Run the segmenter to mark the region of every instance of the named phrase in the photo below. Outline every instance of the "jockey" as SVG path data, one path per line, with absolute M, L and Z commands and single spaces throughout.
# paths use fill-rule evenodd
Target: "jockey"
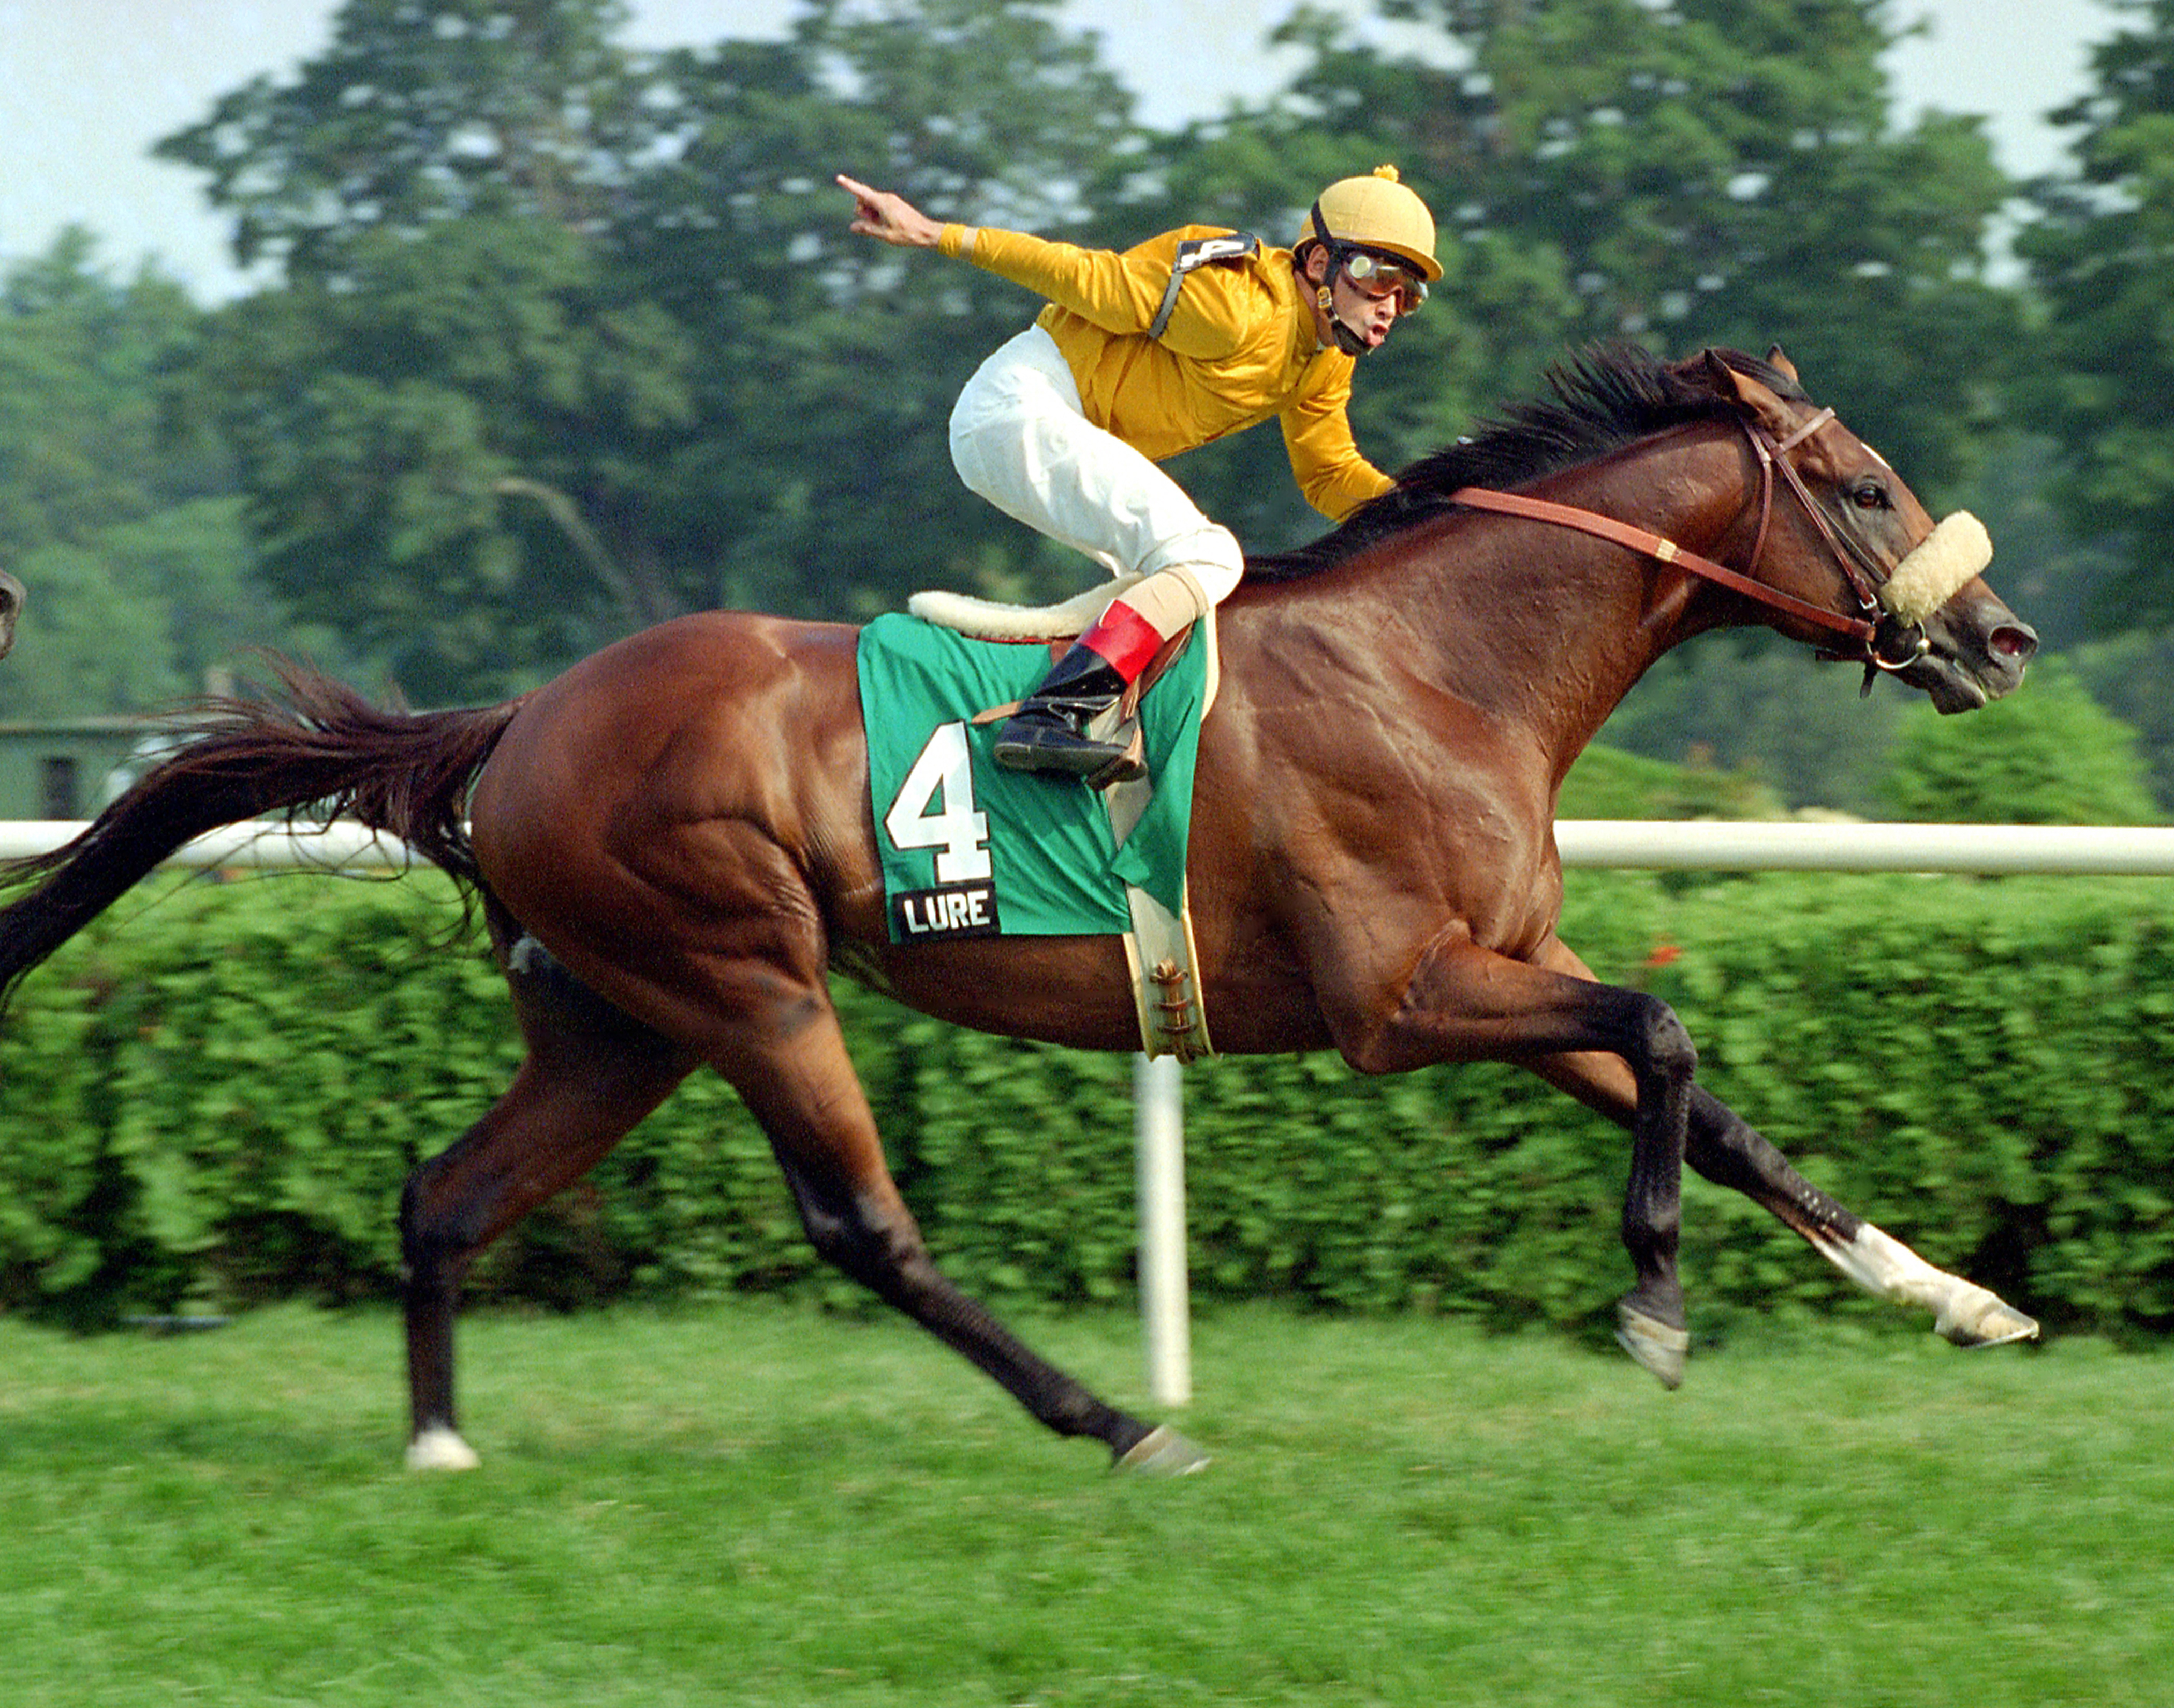
M 1328 186 L 1316 200 L 1291 250 L 1265 248 L 1252 235 L 1187 225 L 1124 251 L 1090 251 L 1018 232 L 935 222 L 902 199 L 841 175 L 836 181 L 857 203 L 851 230 L 902 247 L 934 248 L 1024 285 L 1049 300 L 1034 324 L 991 354 L 961 392 L 949 423 L 953 461 L 966 486 L 1014 518 L 1139 581 L 1112 603 L 998 730 L 993 754 L 1005 767 L 1110 781 L 1139 774 L 1118 746 L 1088 737 L 1086 725 L 1115 702 L 1165 641 L 1230 594 L 1243 576 L 1244 554 L 1230 532 L 1210 522 L 1155 462 L 1277 416 L 1299 489 L 1316 509 L 1336 521 L 1393 484 L 1357 451 L 1347 415 L 1355 358 L 1378 346 L 1441 275 L 1430 211 L 1387 165 Z

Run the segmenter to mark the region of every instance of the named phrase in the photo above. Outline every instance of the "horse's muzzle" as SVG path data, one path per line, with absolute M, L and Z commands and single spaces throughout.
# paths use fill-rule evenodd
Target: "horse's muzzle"
M 2011 693 L 2020 685 L 2040 644 L 2037 634 L 1988 590 L 1959 595 L 1924 625 L 1929 647 L 1923 657 L 1895 673 L 1901 682 L 1924 691 L 1937 711 L 1947 715 L 1975 709 Z

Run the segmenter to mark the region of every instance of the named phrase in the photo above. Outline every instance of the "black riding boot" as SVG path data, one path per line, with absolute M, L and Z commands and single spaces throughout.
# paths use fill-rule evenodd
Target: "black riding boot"
M 1043 680 L 999 728 L 992 749 L 997 763 L 1010 770 L 1073 776 L 1101 783 L 1128 780 L 1144 775 L 1145 767 L 1122 744 L 1093 738 L 1085 732 L 1088 723 L 1113 705 L 1130 684 L 1118 669 L 1090 647 L 1075 643 L 1057 661 Z

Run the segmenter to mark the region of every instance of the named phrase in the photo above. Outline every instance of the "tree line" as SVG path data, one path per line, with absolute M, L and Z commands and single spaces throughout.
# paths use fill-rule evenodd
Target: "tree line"
M 25 642 L 0 675 L 0 717 L 146 709 L 189 691 L 251 644 L 299 651 L 424 703 L 500 696 L 647 622 L 720 603 L 857 620 L 935 585 L 1013 598 L 1073 591 L 1091 572 L 965 495 L 949 469 L 944 423 L 964 378 L 1036 305 L 1003 280 L 851 238 L 833 171 L 893 186 L 936 214 L 1117 246 L 1181 222 L 1223 223 L 1289 243 L 1321 183 L 1392 159 L 1437 211 L 1446 278 L 1360 376 L 1354 424 L 1372 460 L 1393 469 L 1544 385 L 1546 367 L 1593 340 L 1631 338 L 1674 356 L 1711 344 L 1787 349 L 1813 392 L 1887 454 L 1935 511 L 1966 503 L 1993 529 L 1996 582 L 2174 780 L 2174 721 L 2144 689 L 2174 621 L 2174 346 L 2163 277 L 2174 239 L 2174 0 L 2130 0 L 2091 56 L 2089 94 L 2056 116 L 2076 165 L 2044 182 L 2009 179 L 1976 116 L 1895 113 L 1881 57 L 1910 22 L 1907 0 L 1374 0 L 1391 33 L 1341 12 L 1301 8 L 1272 38 L 1300 68 L 1281 89 L 1172 130 L 1143 123 L 1121 70 L 1049 0 L 806 0 L 784 37 L 637 51 L 617 0 L 348 0 L 327 49 L 288 78 L 255 78 L 157 149 L 198 171 L 244 262 L 273 262 L 276 284 L 208 308 L 156 273 L 114 278 L 79 230 L 0 278 L 0 554 L 33 585 Z M 1875 810 L 1879 759 L 1905 708 L 1756 641 L 1717 638 L 1685 651 L 1635 694 L 1609 737 L 1652 753 L 1759 766 L 1788 797 Z M 1275 435 L 1257 433 L 1182 458 L 1173 472 L 1256 550 L 1298 544 L 1321 526 L 1292 493 Z

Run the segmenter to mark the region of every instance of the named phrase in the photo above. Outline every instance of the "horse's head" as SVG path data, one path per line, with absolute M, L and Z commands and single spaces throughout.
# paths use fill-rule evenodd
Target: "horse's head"
M 4 657 L 14 642 L 17 618 L 25 597 L 25 591 L 21 582 L 6 570 L 0 570 L 0 657 Z
M 1858 619 L 1870 630 L 1847 648 L 1783 611 L 1774 626 L 1867 665 L 1867 683 L 1880 670 L 1923 692 L 1943 714 L 1975 709 L 2018 688 L 2038 644 L 2036 634 L 2002 602 L 1981 577 L 1992 549 L 1977 521 L 1962 511 L 1936 522 L 1885 460 L 1825 410 L 1814 409 L 1796 383 L 1795 370 L 1777 347 L 1763 364 L 1711 350 L 1701 359 L 1715 388 L 1739 408 L 1761 467 L 1758 540 L 1751 574 L 1781 593 Z

